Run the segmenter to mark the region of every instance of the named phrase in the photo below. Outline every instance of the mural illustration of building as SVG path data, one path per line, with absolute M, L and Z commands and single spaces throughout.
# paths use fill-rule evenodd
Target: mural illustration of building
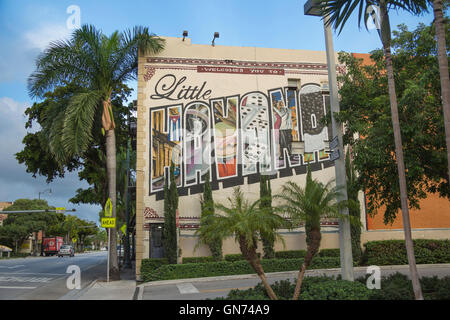
M 167 38 L 165 50 L 157 56 L 140 56 L 138 71 L 136 227 L 136 271 L 139 278 L 141 260 L 150 257 L 158 257 L 163 254 L 161 238 L 164 219 L 164 186 L 171 162 L 175 163 L 175 173 L 179 196 L 180 248 L 183 256 L 201 256 L 211 254 L 206 245 L 194 250 L 198 240 L 194 234 L 201 214 L 200 197 L 208 171 L 215 201 L 226 204 L 234 186 L 240 186 L 250 200 L 258 200 L 260 175 L 271 175 L 272 193 L 277 193 L 282 185 L 289 180 L 303 185 L 306 180 L 306 167 L 310 166 L 314 178 L 325 183 L 334 178 L 335 172 L 328 148 L 328 142 L 333 138 L 331 128 L 319 121 L 328 113 L 330 102 L 327 82 L 328 78 L 325 52 L 298 50 L 201 45 L 193 44 L 189 38 Z M 304 228 L 300 226 L 295 231 L 280 230 L 286 242 L 285 249 L 280 242 L 275 245 L 276 250 L 306 249 Z M 323 221 L 322 248 L 339 248 L 338 225 L 336 221 Z M 361 191 L 363 233 L 362 241 L 385 237 L 378 229 L 370 235 L 364 204 L 364 197 Z M 223 254 L 240 252 L 233 239 L 226 239 L 223 244 Z M 450 238 L 449 228 L 433 236 Z M 337 72 L 345 72 L 345 66 L 337 64 Z

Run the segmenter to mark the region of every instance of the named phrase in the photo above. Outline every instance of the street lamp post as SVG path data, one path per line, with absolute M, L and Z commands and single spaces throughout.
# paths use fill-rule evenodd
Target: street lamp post
M 44 194 L 45 192 L 49 192 L 49 195 L 52 195 L 52 191 L 50 187 L 49 189 L 45 189 L 44 191 L 40 191 L 38 195 L 38 199 L 40 200 L 40 194 Z
M 330 93 L 331 115 L 333 136 L 337 138 L 338 142 L 337 146 L 338 154 L 338 158 L 334 160 L 336 180 L 336 186 L 340 192 L 338 200 L 340 202 L 348 200 L 347 191 L 344 152 L 342 136 L 342 125 L 334 118 L 334 113 L 339 113 L 340 109 L 339 105 L 337 83 L 336 73 L 335 56 L 333 45 L 331 28 L 327 23 L 329 16 L 324 16 L 324 27 L 326 47 L 326 52 Z M 348 219 L 340 219 L 339 224 L 340 255 L 342 279 L 352 281 L 354 280 L 351 240 L 350 224 Z M 320 0 L 308 0 L 304 6 L 304 14 L 314 16 L 322 16 L 321 12 L 318 6 Z M 343 208 L 340 213 L 344 215 L 349 215 L 348 208 Z

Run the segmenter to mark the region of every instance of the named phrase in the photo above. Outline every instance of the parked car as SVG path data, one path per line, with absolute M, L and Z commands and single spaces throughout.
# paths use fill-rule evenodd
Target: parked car
M 58 253 L 58 257 L 62 257 L 66 255 L 67 256 L 74 257 L 74 255 L 75 251 L 73 247 L 69 245 L 62 245 Z

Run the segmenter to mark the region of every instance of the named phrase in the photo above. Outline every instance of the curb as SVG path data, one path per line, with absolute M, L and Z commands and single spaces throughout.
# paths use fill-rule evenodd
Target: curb
M 257 274 L 245 274 L 241 275 L 217 276 L 210 277 L 190 278 L 184 279 L 164 280 L 147 282 L 136 286 L 139 290 L 138 297 L 143 295 L 144 288 L 149 286 L 153 286 L 184 283 L 191 282 L 197 282 L 220 281 L 233 280 L 246 279 L 259 278 Z M 332 268 L 328 269 L 314 269 L 306 270 L 305 275 L 315 275 L 330 272 L 341 272 L 341 268 Z M 450 263 L 448 264 L 425 264 L 417 265 L 417 269 L 434 268 L 450 268 Z M 298 274 L 298 269 L 294 271 L 286 271 L 278 272 L 266 273 L 266 277 L 275 276 L 284 276 L 282 275 L 290 276 Z M 409 269 L 409 265 L 391 265 L 389 266 L 379 266 L 381 270 Z M 355 267 L 353 268 L 355 272 L 362 271 L 366 271 L 369 266 L 363 266 L 361 267 Z
M 58 299 L 59 300 L 78 300 L 96 284 L 98 280 L 96 279 L 94 280 L 82 289 L 78 291 L 77 289 L 75 292 L 73 290 Z

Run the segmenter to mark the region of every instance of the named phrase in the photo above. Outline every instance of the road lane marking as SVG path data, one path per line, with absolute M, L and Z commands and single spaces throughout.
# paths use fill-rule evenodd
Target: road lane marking
M 199 290 L 191 283 L 183 283 L 175 285 L 178 287 L 180 294 L 186 294 L 195 293 L 199 293 Z
M 27 289 L 29 290 L 36 289 L 36 287 L 25 287 L 9 286 L 0 286 L 0 289 Z
M 0 276 L 0 282 L 36 282 L 43 283 L 48 282 L 54 279 L 55 278 L 45 277 L 25 277 L 5 276 Z
M 17 269 L 15 268 L 25 267 L 25 265 L 16 265 L 14 266 L 9 267 L 5 266 L 0 266 L 0 268 Z
M 39 275 L 56 276 L 64 276 L 67 274 L 61 273 L 30 273 L 14 272 L 15 273 L 7 272 L 0 272 L 0 275 L 6 274 L 7 275 L 12 275 L 10 274 L 17 275 Z

